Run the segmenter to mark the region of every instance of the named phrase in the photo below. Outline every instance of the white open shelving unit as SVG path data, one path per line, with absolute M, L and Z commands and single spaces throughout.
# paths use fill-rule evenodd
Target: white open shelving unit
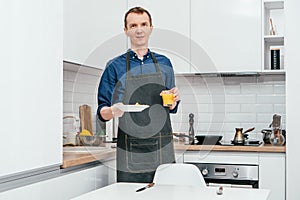
M 262 61 L 263 70 L 261 71 L 265 72 L 280 73 L 285 72 L 284 59 L 284 0 L 262 0 L 262 39 L 263 37 L 262 44 L 262 54 L 263 52 Z M 271 48 L 280 48 L 280 70 L 271 70 Z M 271 34 L 271 26 L 270 19 L 272 19 L 273 26 L 276 34 Z

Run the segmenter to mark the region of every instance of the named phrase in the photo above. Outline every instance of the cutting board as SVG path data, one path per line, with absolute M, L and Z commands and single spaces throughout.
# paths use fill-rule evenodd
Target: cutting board
M 85 129 L 91 131 L 89 132 L 93 134 L 92 120 L 92 116 L 91 107 L 88 105 L 81 105 L 79 108 L 80 124 L 81 130 Z

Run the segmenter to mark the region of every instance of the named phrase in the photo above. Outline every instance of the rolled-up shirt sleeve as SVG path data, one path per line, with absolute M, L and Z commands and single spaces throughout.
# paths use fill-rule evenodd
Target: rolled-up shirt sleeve
M 108 121 L 103 119 L 100 113 L 100 110 L 104 107 L 110 107 L 112 104 L 113 95 L 115 86 L 117 81 L 116 79 L 116 75 L 113 67 L 108 63 L 101 77 L 100 82 L 98 89 L 98 103 L 97 114 L 100 120 L 103 121 Z

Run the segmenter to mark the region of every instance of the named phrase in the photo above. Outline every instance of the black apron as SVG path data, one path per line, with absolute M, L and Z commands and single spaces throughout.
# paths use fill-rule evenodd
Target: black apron
M 138 103 L 150 105 L 150 107 L 141 112 L 125 112 L 123 116 L 119 120 L 117 147 L 117 182 L 139 182 L 148 183 L 152 182 L 156 168 L 161 164 L 166 163 L 171 163 L 175 162 L 173 142 L 172 129 L 170 120 L 169 109 L 162 106 L 162 97 L 159 95 L 161 91 L 166 89 L 160 68 L 156 59 L 152 53 L 150 52 L 152 58 L 156 69 L 156 73 L 137 75 L 132 76 L 130 73 L 130 53 L 128 50 L 126 60 L 126 83 L 123 103 L 126 105 L 130 105 Z

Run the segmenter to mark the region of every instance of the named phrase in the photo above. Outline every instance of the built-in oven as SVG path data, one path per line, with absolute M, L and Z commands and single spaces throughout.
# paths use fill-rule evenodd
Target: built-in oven
M 241 187 L 254 188 L 258 188 L 259 182 L 259 169 L 258 165 L 234 164 L 230 164 L 208 163 L 198 163 L 188 162 L 195 165 L 200 169 L 200 170 L 208 186 L 212 186 L 235 187 Z

